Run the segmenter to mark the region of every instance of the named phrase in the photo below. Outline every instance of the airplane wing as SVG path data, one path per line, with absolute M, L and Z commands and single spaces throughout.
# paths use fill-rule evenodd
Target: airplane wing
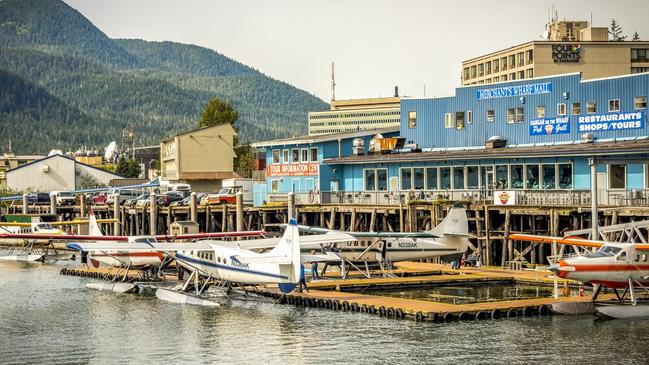
M 174 239 L 177 240 L 205 239 L 215 238 L 238 237 L 260 236 L 266 233 L 265 231 L 261 230 L 254 231 L 225 232 L 203 233 L 192 234 L 170 235 L 159 235 L 153 236 L 158 240 L 165 241 Z
M 89 224 L 89 220 L 75 220 L 73 221 L 69 221 L 65 222 L 61 221 L 53 222 L 39 222 L 42 223 L 46 223 L 52 226 L 63 226 L 76 225 L 83 224 L 81 225 Z M 9 227 L 31 227 L 33 223 L 23 222 L 0 222 L 0 226 Z M 97 223 L 112 223 L 118 220 L 112 219 L 97 219 Z
M 551 243 L 556 242 L 557 244 L 572 245 L 584 247 L 598 248 L 604 245 L 606 242 L 601 241 L 585 239 L 577 237 L 557 237 L 536 235 L 526 234 L 510 234 L 508 239 L 533 242 L 546 243 Z
M 358 240 L 349 234 L 337 231 L 329 231 L 324 234 L 308 235 L 300 236 L 300 244 L 303 246 L 308 246 L 310 245 L 319 247 L 319 246 L 328 244 L 354 242 Z M 246 241 L 229 242 L 230 245 L 235 244 L 240 248 L 251 250 L 270 248 L 275 247 L 281 238 L 277 237 L 278 238 L 272 238 L 258 239 Z
M 463 238 L 469 238 L 476 237 L 473 235 L 468 233 L 454 232 L 444 232 L 443 234 L 446 236 L 460 237 Z
M 213 250 L 212 244 L 205 242 L 179 243 L 148 243 L 102 242 L 90 242 L 84 243 L 75 242 L 67 244 L 68 248 L 80 251 L 93 252 L 113 251 L 136 252 L 187 251 L 204 251 Z
M 13 239 L 37 239 L 66 240 L 70 241 L 74 240 L 85 241 L 127 241 L 129 237 L 123 236 L 100 236 L 80 235 L 58 234 L 48 234 L 16 233 L 0 233 L 0 239 L 4 238 Z
M 301 262 L 308 262 L 329 263 L 329 262 L 336 263 L 341 263 L 341 257 L 337 254 L 333 252 L 328 252 L 323 254 L 301 254 Z
M 346 232 L 331 230 L 325 228 L 317 227 L 310 226 L 298 225 L 298 229 L 303 232 L 313 233 L 324 234 L 331 232 L 339 232 L 347 234 L 357 238 L 440 238 L 440 237 L 431 233 L 427 232 Z

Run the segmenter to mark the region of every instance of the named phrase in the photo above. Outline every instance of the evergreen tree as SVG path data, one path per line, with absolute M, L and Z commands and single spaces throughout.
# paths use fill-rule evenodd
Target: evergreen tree
M 115 173 L 123 176 L 129 178 L 137 178 L 141 172 L 139 163 L 135 160 L 131 159 L 121 158 L 117 164 Z
M 252 177 L 252 172 L 255 167 L 255 160 L 254 149 L 248 144 L 246 145 L 241 145 L 234 148 L 236 156 L 233 162 L 234 164 L 234 171 L 243 177 L 248 178 Z
M 623 30 L 621 26 L 619 25 L 615 19 L 612 19 L 609 31 L 609 33 L 613 39 L 610 40 L 615 41 L 622 41 L 626 40 L 627 36 L 626 35 L 622 35 Z
M 638 32 L 636 31 L 635 31 L 632 37 L 632 41 L 640 41 L 640 37 Z
M 206 104 L 199 124 L 199 128 L 213 126 L 228 123 L 233 125 L 239 116 L 238 112 L 230 103 L 223 101 L 217 97 L 214 97 Z

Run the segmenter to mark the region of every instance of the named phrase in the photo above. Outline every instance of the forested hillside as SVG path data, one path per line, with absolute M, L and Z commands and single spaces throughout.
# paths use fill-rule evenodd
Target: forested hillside
M 148 42 L 140 40 L 110 39 L 79 13 L 59 0 L 2 0 L 0 4 L 0 69 L 4 78 L 12 82 L 0 83 L 3 101 L 0 105 L 0 149 L 5 150 L 10 136 L 15 151 L 21 153 L 45 153 L 53 148 L 75 149 L 81 145 L 102 147 L 113 140 L 119 141 L 123 128 L 136 128 L 140 144 L 156 144 L 163 137 L 195 127 L 205 103 L 215 95 L 234 104 L 241 114 L 237 125 L 241 141 L 262 140 L 306 133 L 306 115 L 309 110 L 326 110 L 327 104 L 315 97 L 286 83 L 271 78 L 254 69 L 206 48 L 170 42 Z M 37 96 L 42 102 L 26 103 L 21 97 Z M 30 126 L 32 130 L 13 127 L 18 121 Z M 67 125 L 65 134 L 57 129 Z

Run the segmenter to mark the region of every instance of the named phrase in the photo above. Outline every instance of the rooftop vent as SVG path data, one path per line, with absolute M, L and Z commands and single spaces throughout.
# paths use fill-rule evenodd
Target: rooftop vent
M 581 142 L 584 143 L 592 143 L 594 139 L 593 135 L 590 133 L 585 133 L 581 136 L 582 138 Z
M 361 138 L 355 138 L 352 143 L 353 145 L 353 152 L 352 150 L 353 155 L 363 155 L 364 153 L 364 140 Z

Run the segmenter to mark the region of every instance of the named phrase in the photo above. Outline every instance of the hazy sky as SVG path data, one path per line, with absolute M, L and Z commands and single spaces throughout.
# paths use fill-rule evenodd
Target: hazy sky
M 401 95 L 423 96 L 425 86 L 426 96 L 449 95 L 460 82 L 461 61 L 489 52 L 540 38 L 548 18 L 548 9 L 553 3 L 557 5 L 560 19 L 587 20 L 592 16 L 594 26 L 607 26 L 614 16 L 628 35 L 638 30 L 642 39 L 649 39 L 649 0 L 575 0 L 571 1 L 529 0 L 482 1 L 336 0 L 230 0 L 65 0 L 112 38 L 136 38 L 159 41 L 165 40 L 194 44 L 210 48 L 278 79 L 292 84 L 328 101 L 330 97 L 330 63 L 335 62 L 337 99 L 385 96 L 391 96 L 395 85 L 399 86 Z

